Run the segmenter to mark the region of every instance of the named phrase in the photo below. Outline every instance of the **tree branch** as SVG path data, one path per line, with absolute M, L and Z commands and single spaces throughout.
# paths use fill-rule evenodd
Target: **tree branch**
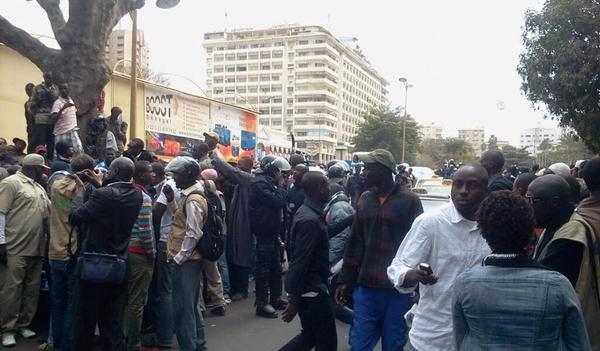
M 0 43 L 3 43 L 27 58 L 43 71 L 48 63 L 58 52 L 58 50 L 48 48 L 39 40 L 33 37 L 25 31 L 13 25 L 4 17 L 0 14 Z
M 60 44 L 64 43 L 66 38 L 65 30 L 66 22 L 63 15 L 62 11 L 60 8 L 60 0 L 37 0 L 38 4 L 43 8 L 46 13 L 52 28 L 56 40 Z
M 142 8 L 145 4 L 145 0 L 117 0 L 116 14 L 115 18 L 116 20 L 113 25 L 109 28 L 111 32 L 112 30 L 120 20 L 123 17 L 132 11 Z M 109 22 L 109 26 L 111 25 Z

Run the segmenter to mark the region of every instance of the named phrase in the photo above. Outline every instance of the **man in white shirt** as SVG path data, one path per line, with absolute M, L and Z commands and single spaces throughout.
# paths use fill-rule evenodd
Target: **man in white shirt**
M 54 101 L 51 112 L 52 118 L 56 121 L 54 127 L 55 144 L 62 140 L 67 141 L 73 148 L 76 155 L 83 153 L 83 148 L 77 132 L 77 110 L 72 99 L 69 96 L 69 89 L 68 85 L 63 83 L 59 87 L 59 97 Z
M 157 308 L 159 309 L 161 318 L 156 321 L 156 326 L 159 348 L 170 348 L 172 343 L 173 320 L 172 285 L 173 265 L 167 261 L 167 244 L 172 228 L 172 224 L 173 218 L 177 209 L 177 203 L 180 202 L 181 190 L 177 188 L 174 180 L 168 178 L 162 187 L 153 208 L 153 216 L 155 227 L 159 232 L 158 253 L 158 258 L 156 270 L 158 285 L 158 293 L 160 304 Z
M 476 223 L 476 213 L 480 203 L 486 197 L 488 177 L 486 170 L 479 164 L 468 164 L 461 167 L 454 175 L 451 193 L 452 202 L 437 209 L 422 215 L 416 219 L 387 271 L 388 276 L 395 288 L 402 293 L 412 292 L 420 282 L 420 301 L 414 312 L 414 317 L 409 335 L 410 343 L 414 350 L 441 351 L 451 350 L 453 341 L 451 304 L 453 284 L 457 276 L 463 272 L 480 264 L 483 258 L 489 254 L 490 250 L 480 233 Z M 421 263 L 428 263 L 434 273 L 428 273 L 418 268 Z

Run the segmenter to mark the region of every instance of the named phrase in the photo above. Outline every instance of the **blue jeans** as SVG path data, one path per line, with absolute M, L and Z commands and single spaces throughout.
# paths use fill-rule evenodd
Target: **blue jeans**
M 230 296 L 230 281 L 227 260 L 226 254 L 224 251 L 217 263 L 218 265 L 218 269 L 222 279 L 223 290 L 223 294 L 228 297 Z
M 70 261 L 49 260 L 49 264 L 51 269 L 51 326 L 52 336 L 54 347 L 62 351 L 69 351 L 70 337 L 73 322 L 72 317 L 73 313 L 75 286 L 75 263 Z
M 185 261 L 181 266 L 174 263 L 172 287 L 173 289 L 173 299 L 175 331 L 179 345 L 181 351 L 206 351 L 207 348 L 204 331 L 204 323 L 203 318 L 198 308 L 198 304 L 200 289 L 200 280 L 202 277 L 202 261 Z
M 349 342 L 353 351 L 368 351 L 373 350 L 380 338 L 382 339 L 382 351 L 393 351 L 402 350 L 406 342 L 406 326 L 404 318 L 404 314 L 407 312 L 410 300 L 410 294 L 402 294 L 392 288 L 368 288 L 359 286 L 354 289 L 353 295 L 354 307 L 354 316 L 349 335 Z
M 158 306 L 160 319 L 159 317 L 156 321 L 156 330 L 159 346 L 168 347 L 172 345 L 173 333 L 173 311 L 172 288 L 172 279 L 174 267 L 174 263 L 167 262 L 166 246 L 166 242 L 158 242 L 158 249 L 156 269 L 157 283 L 159 302 Z

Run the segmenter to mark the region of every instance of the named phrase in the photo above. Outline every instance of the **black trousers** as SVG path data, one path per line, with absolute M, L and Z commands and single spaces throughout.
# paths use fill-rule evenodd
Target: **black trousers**
M 228 263 L 228 267 L 230 286 L 230 296 L 238 293 L 245 297 L 248 297 L 248 293 L 249 275 L 250 267 L 244 267 L 234 264 L 229 261 Z
M 52 160 L 54 157 L 54 133 L 53 135 L 54 128 L 54 124 L 35 124 L 34 126 L 33 133 L 30 144 L 33 150 L 39 145 L 47 145 L 47 151 L 48 159 Z
M 255 273 L 256 293 L 256 306 L 267 305 L 269 301 L 273 302 L 280 299 L 282 294 L 282 270 L 280 258 L 280 247 L 278 237 L 257 237 L 256 248 L 256 269 Z
M 331 299 L 329 296 L 318 295 L 320 296 L 310 298 L 306 297 L 301 299 L 297 307 L 302 329 L 300 334 L 295 337 L 279 350 L 281 351 L 307 351 L 314 348 L 318 351 L 333 351 L 337 350 L 337 334 Z
M 123 320 L 124 312 L 127 306 L 128 290 L 126 281 L 122 284 L 100 284 L 90 283 L 78 280 L 78 288 L 75 309 L 74 334 L 72 340 L 72 350 L 93 350 L 94 331 L 97 323 L 100 331 L 100 337 L 102 344 L 102 350 L 119 351 L 125 350 L 125 341 L 123 329 Z

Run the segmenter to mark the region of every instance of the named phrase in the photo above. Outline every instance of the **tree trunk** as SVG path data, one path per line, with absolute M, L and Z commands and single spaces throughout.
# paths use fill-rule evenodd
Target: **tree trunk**
M 88 130 L 90 120 L 94 117 L 98 115 L 97 102 L 100 93 L 109 81 L 111 76 L 110 69 L 105 60 L 105 55 L 103 51 L 99 53 L 95 53 L 87 49 L 83 49 L 77 47 L 64 50 L 49 64 L 43 69 L 53 72 L 58 83 L 68 83 L 71 97 L 74 101 L 78 112 L 78 123 L 80 139 L 85 144 L 86 137 Z

